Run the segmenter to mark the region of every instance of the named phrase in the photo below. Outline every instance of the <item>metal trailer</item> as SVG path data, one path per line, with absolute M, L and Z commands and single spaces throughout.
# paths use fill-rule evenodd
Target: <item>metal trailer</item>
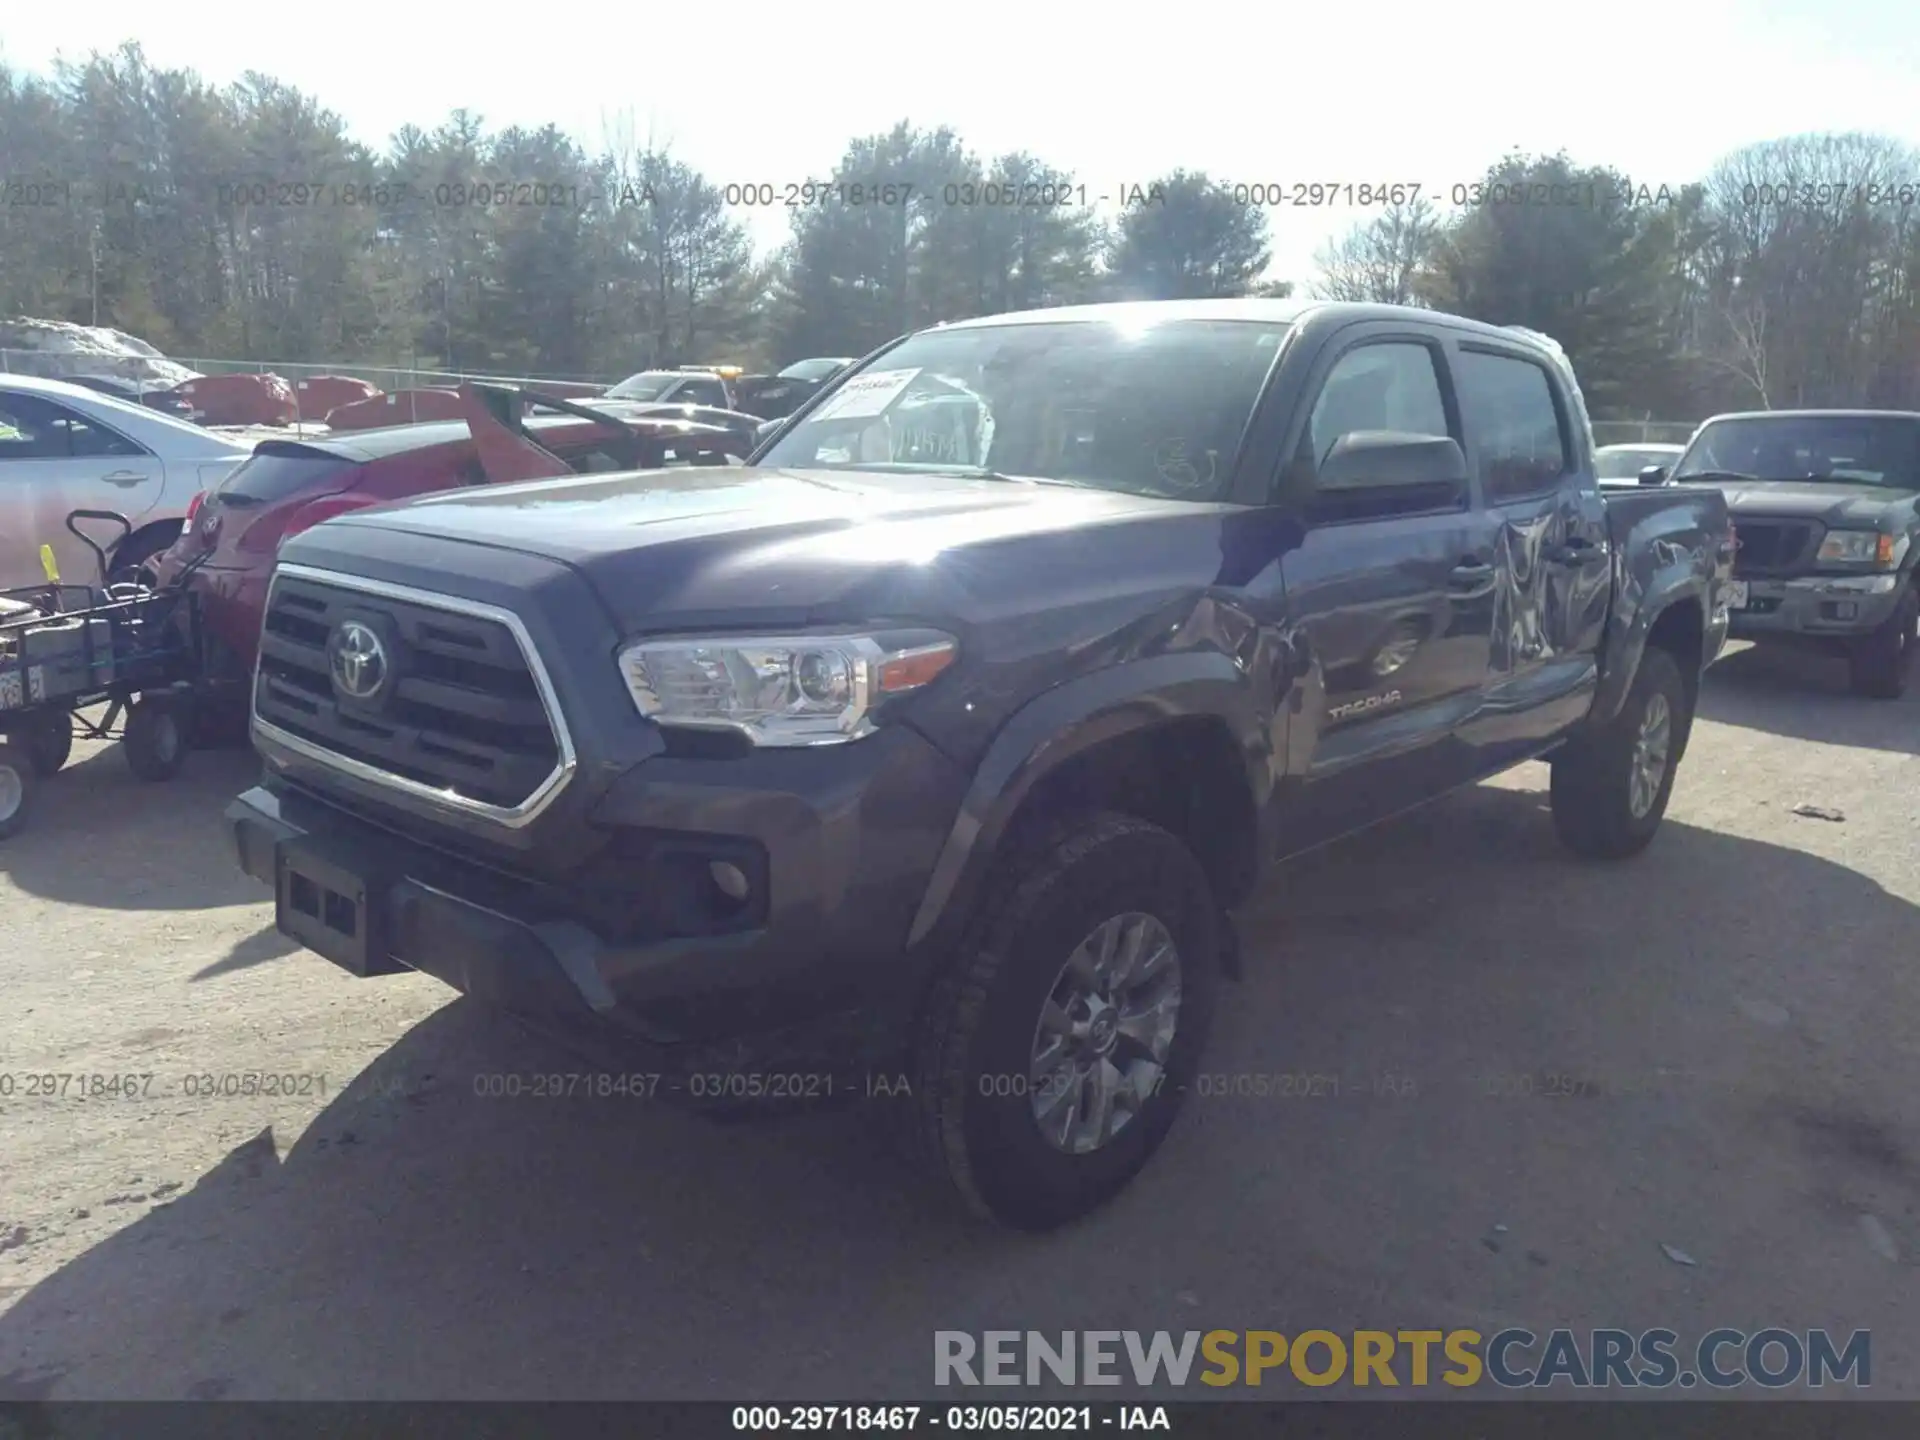
M 158 589 L 142 583 L 106 584 L 109 551 L 82 531 L 77 521 L 103 521 L 131 532 L 130 521 L 115 512 L 78 510 L 67 516 L 67 528 L 99 557 L 101 584 L 80 586 L 51 579 L 45 584 L 0 591 L 0 840 L 17 833 L 29 820 L 40 782 L 58 773 L 68 760 L 75 737 L 118 741 L 133 773 L 145 781 L 164 781 L 178 773 L 189 750 L 193 709 L 205 670 L 206 648 L 196 596 L 178 580 Z M 97 719 L 86 713 L 104 704 L 106 713 Z

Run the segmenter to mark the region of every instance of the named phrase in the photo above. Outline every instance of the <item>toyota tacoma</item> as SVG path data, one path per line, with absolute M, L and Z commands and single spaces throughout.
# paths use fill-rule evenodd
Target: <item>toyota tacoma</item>
M 1731 542 L 1724 499 L 1709 488 L 1600 494 L 1585 408 L 1567 360 L 1544 336 L 1405 308 L 1263 300 L 1107 304 L 968 320 L 908 335 L 822 388 L 744 467 L 579 477 L 448 493 L 331 518 L 285 542 L 266 606 L 251 724 L 265 773 L 228 811 L 241 866 L 274 889 L 280 930 L 358 976 L 421 970 L 687 1099 L 877 1092 L 940 1184 L 998 1222 L 1040 1231 L 1084 1214 L 1122 1188 L 1163 1141 L 1199 1064 L 1219 986 L 1242 966 L 1231 917 L 1273 862 L 1531 758 L 1548 757 L 1557 833 L 1583 857 L 1630 857 L 1653 839 L 1686 746 L 1701 676 L 1722 645 Z

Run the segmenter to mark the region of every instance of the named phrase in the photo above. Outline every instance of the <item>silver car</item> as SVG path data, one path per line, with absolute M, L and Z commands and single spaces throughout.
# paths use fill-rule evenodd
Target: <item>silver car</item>
M 109 511 L 125 516 L 134 529 L 111 555 L 115 578 L 128 578 L 175 541 L 194 494 L 213 488 L 250 455 L 253 447 L 181 419 L 67 382 L 19 375 L 0 375 L 0 590 L 44 582 L 41 546 L 51 546 L 61 579 L 70 583 L 96 583 L 98 558 L 66 528 L 66 517 L 76 508 Z M 104 546 L 120 541 L 119 530 L 106 522 L 79 523 Z
M 1595 450 L 1596 475 L 1603 488 L 1638 486 L 1642 471 L 1656 466 L 1670 471 L 1685 449 L 1684 445 L 1644 442 L 1615 444 Z

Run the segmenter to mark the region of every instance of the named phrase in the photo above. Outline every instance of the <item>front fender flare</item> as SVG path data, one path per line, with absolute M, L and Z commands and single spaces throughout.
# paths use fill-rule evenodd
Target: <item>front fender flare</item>
M 909 935 L 908 946 L 917 946 L 966 911 L 1015 813 L 1040 780 L 1095 744 L 1197 715 L 1223 720 L 1238 743 L 1256 808 L 1264 805 L 1270 783 L 1270 741 L 1248 678 L 1228 655 L 1215 652 L 1185 652 L 1127 662 L 1062 683 L 1029 701 L 1001 727 L 976 770 L 934 867 Z

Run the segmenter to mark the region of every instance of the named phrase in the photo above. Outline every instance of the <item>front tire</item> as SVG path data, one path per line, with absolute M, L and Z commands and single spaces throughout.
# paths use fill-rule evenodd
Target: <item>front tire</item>
M 1202 867 L 1186 846 L 1168 832 L 1130 815 L 1099 813 L 1051 829 L 1008 855 L 989 882 L 973 925 L 929 999 L 917 1033 L 913 1095 L 915 1136 L 923 1161 L 977 1214 L 1017 1229 L 1044 1232 L 1091 1212 L 1123 1189 L 1154 1154 L 1170 1128 L 1205 1047 L 1220 960 L 1222 918 Z
M 1897 700 L 1905 693 L 1912 660 L 1920 642 L 1915 631 L 1920 628 L 1920 593 L 1910 587 L 1892 617 L 1877 630 L 1863 639 L 1849 656 L 1851 689 L 1857 694 L 1874 699 Z
M 23 828 L 30 818 L 38 777 L 37 767 L 28 747 L 16 739 L 0 736 L 0 841 L 8 838 Z
M 1689 692 L 1674 657 L 1663 649 L 1647 648 L 1622 709 L 1602 730 L 1573 739 L 1553 760 L 1551 778 L 1552 817 L 1560 840 L 1575 854 L 1588 859 L 1624 859 L 1645 849 L 1663 818 L 1692 720 Z

